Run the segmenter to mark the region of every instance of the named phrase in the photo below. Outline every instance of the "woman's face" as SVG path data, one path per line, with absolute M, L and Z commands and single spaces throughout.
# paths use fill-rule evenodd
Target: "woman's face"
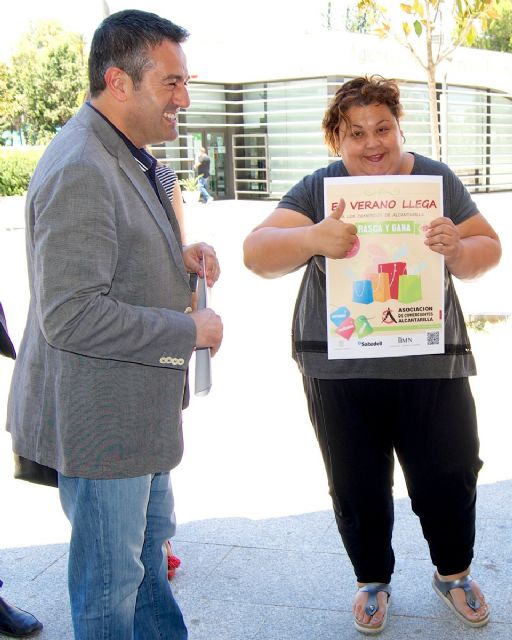
M 346 113 L 350 126 L 347 131 L 347 125 L 342 120 L 339 133 L 340 142 L 339 147 L 340 153 L 349 174 L 353 176 L 362 175 L 375 175 L 400 174 L 404 163 L 404 154 L 402 148 L 402 135 L 398 122 L 388 107 L 383 104 L 374 104 L 367 106 L 352 106 Z

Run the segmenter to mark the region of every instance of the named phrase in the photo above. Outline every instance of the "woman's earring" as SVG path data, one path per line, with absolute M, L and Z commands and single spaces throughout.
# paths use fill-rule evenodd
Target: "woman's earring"
M 406 143 L 406 139 L 402 131 L 401 134 L 403 144 L 405 144 Z

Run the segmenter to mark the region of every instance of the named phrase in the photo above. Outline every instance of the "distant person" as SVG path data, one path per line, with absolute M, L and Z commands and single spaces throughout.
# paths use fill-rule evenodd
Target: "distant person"
M 17 637 L 26 637 L 43 628 L 42 623 L 31 614 L 10 604 L 0 596 L 0 634 Z M 6 357 L 16 359 L 16 354 L 15 349 L 8 333 L 6 319 L 0 302 L 0 354 Z M 0 580 L 0 589 L 4 583 Z
M 173 497 L 169 481 L 170 470 L 178 465 L 183 455 L 182 410 L 188 403 L 187 369 L 195 348 L 209 348 L 214 355 L 222 344 L 222 320 L 211 308 L 193 312 L 190 275 L 203 276 L 212 287 L 221 273 L 214 249 L 204 242 L 183 246 L 180 227 L 170 202 L 155 175 L 156 161 L 143 147 L 177 137 L 177 113 L 189 105 L 187 62 L 182 46 L 189 32 L 168 20 L 147 12 L 128 9 L 108 16 L 94 32 L 89 55 L 90 99 L 48 145 L 32 177 L 26 199 L 26 223 L 30 300 L 27 323 L 13 374 L 7 416 L 15 453 L 57 470 L 61 504 L 71 524 L 68 583 L 74 632 L 76 640 L 121 640 L 146 639 L 186 640 L 189 634 L 167 578 L 168 565 L 164 545 L 172 534 Z
M 356 630 L 373 635 L 382 631 L 386 625 L 395 560 L 392 544 L 394 510 L 392 490 L 395 452 L 402 467 L 414 512 L 419 516 L 435 570 L 432 582 L 435 591 L 456 616 L 472 627 L 484 626 L 489 620 L 489 608 L 478 584 L 469 576 L 475 537 L 475 510 L 478 473 L 481 467 L 476 412 L 468 377 L 476 373 L 475 362 L 452 278 L 474 279 L 495 266 L 501 258 L 500 240 L 459 179 L 446 165 L 403 149 L 400 92 L 396 82 L 376 76 L 355 78 L 341 85 L 330 103 L 322 123 L 329 150 L 342 158 L 304 178 L 286 194 L 272 214 L 251 232 L 244 242 L 245 264 L 257 274 L 271 279 L 306 267 L 295 309 L 292 333 L 294 358 L 301 372 L 310 415 L 325 464 L 338 529 L 354 569 L 358 589 L 352 606 Z M 356 226 L 343 220 L 344 200 L 329 217 L 324 215 L 324 178 L 346 176 L 382 176 L 387 175 L 442 175 L 444 216 L 434 219 L 424 235 L 426 247 L 445 258 L 445 350 L 444 354 L 355 359 L 327 359 L 325 258 L 344 260 L 356 242 Z
M 201 147 L 196 159 L 195 166 L 196 173 L 198 177 L 198 182 L 200 193 L 200 202 L 207 204 L 215 199 L 208 193 L 210 172 L 210 166 L 211 160 L 207 153 L 206 147 Z

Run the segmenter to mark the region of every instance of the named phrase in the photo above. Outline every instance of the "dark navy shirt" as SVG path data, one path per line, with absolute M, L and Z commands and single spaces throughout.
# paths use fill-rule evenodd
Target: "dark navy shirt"
M 149 180 L 151 185 L 160 201 L 161 201 L 156 182 L 156 169 L 157 163 L 156 159 L 143 148 L 137 148 L 127 136 L 122 132 L 103 114 L 89 102 L 85 103 L 102 117 L 116 132 L 125 143 L 136 161 Z

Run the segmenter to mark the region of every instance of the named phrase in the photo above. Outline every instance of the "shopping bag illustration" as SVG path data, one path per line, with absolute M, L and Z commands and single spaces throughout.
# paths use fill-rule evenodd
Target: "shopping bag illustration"
M 367 317 L 363 315 L 361 315 L 356 318 L 355 324 L 357 336 L 360 338 L 362 338 L 372 333 L 373 329 Z
M 370 276 L 372 284 L 373 292 L 373 296 L 374 300 L 380 302 L 384 302 L 391 298 L 391 293 L 389 279 L 389 274 L 385 272 L 379 272 L 381 273 L 371 274 Z
M 334 332 L 347 340 L 349 340 L 353 333 L 355 329 L 355 324 L 353 319 L 350 317 L 344 320 L 337 328 Z
M 401 275 L 399 278 L 399 283 L 398 300 L 402 303 L 412 303 L 422 299 L 421 275 L 413 274 L 415 275 Z
M 391 262 L 389 263 L 382 263 L 378 265 L 378 273 L 388 273 L 389 277 L 389 281 L 391 298 L 398 299 L 399 276 L 407 274 L 407 266 L 405 262 Z
M 353 282 L 353 293 L 352 298 L 353 302 L 365 304 L 369 304 L 373 302 L 373 292 L 371 280 L 366 279 L 364 280 L 357 280 Z
M 333 323 L 338 326 L 346 319 L 350 316 L 350 312 L 348 308 L 343 306 L 337 309 L 330 314 L 330 318 Z

